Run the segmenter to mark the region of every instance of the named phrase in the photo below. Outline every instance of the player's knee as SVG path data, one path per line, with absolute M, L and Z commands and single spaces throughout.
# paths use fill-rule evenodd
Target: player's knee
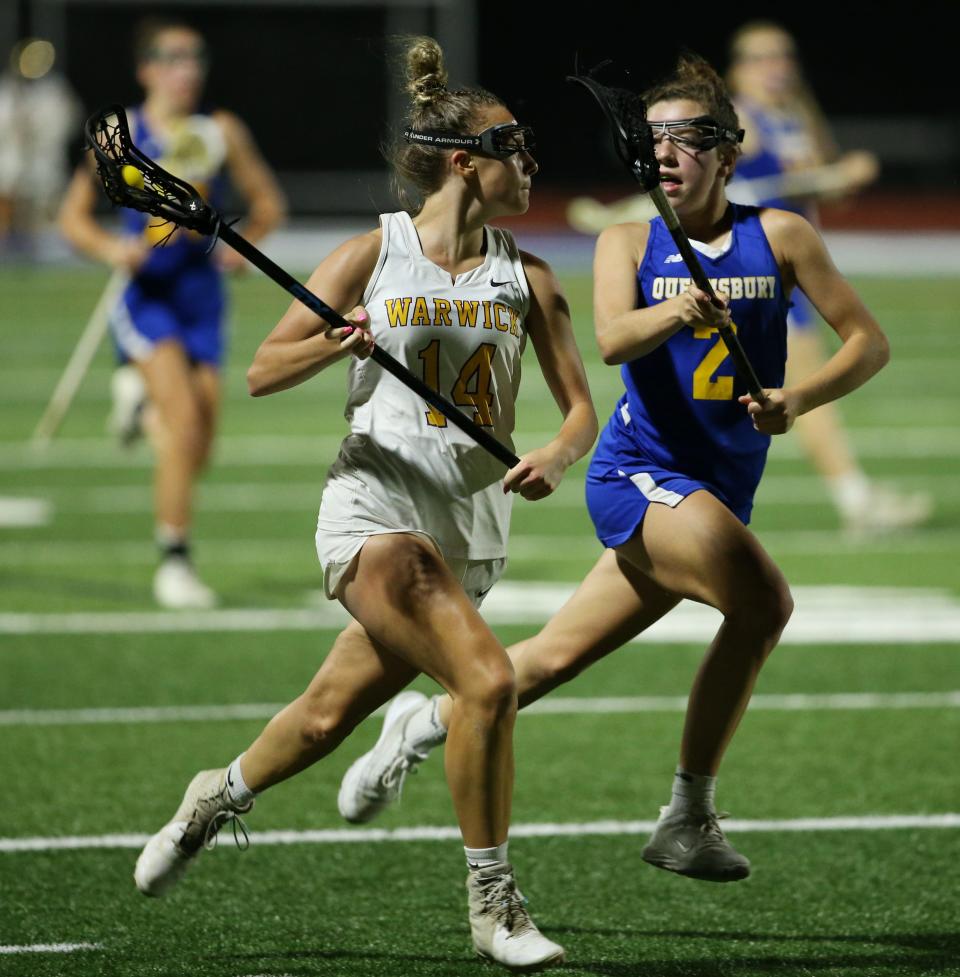
M 794 609 L 793 597 L 785 580 L 781 578 L 771 581 L 763 598 L 763 610 L 768 632 L 775 640 L 779 638 L 789 621 Z
M 740 590 L 731 610 L 726 613 L 727 619 L 735 619 L 740 627 L 756 633 L 762 637 L 771 650 L 789 621 L 794 608 L 794 602 L 788 586 L 782 576 L 769 574 L 762 577 L 749 586 L 745 586 Z
M 515 715 L 517 708 L 517 688 L 515 675 L 511 664 L 504 651 L 502 660 L 478 665 L 472 669 L 470 675 L 465 677 L 462 690 L 458 697 L 466 707 L 481 721 L 492 724 Z
M 176 438 L 189 437 L 194 439 L 201 430 L 204 422 L 202 410 L 195 397 L 186 393 L 175 393 L 171 391 L 163 395 L 154 397 L 152 403 L 161 424 L 168 431 L 170 436 Z

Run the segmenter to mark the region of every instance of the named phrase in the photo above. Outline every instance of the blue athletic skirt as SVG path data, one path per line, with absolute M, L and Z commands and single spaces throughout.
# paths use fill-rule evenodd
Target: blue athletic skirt
M 222 364 L 225 352 L 224 324 L 226 305 L 222 276 L 216 268 L 206 262 L 186 266 L 170 277 L 136 276 L 130 283 L 113 310 L 110 319 L 111 332 L 121 361 L 148 360 L 158 343 L 169 340 L 179 342 L 191 362 L 217 367 Z
M 648 508 L 653 502 L 675 507 L 689 495 L 700 490 L 708 491 L 731 510 L 744 524 L 748 524 L 753 504 L 752 498 L 734 505 L 716 486 L 705 480 L 694 478 L 679 472 L 666 470 L 651 463 L 636 451 L 623 445 L 611 446 L 602 436 L 588 470 L 586 481 L 586 502 L 598 538 L 606 547 L 615 547 L 624 543 L 635 535 L 640 528 Z

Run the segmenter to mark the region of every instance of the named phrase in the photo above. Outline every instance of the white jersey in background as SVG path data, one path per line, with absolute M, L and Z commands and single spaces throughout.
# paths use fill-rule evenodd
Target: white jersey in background
M 373 360 L 350 359 L 346 416 L 351 428 L 327 477 L 318 522 L 317 545 L 329 597 L 343 571 L 369 535 L 410 530 L 430 536 L 448 561 L 502 560 L 505 554 L 513 494 L 503 494 L 504 466 Z M 487 226 L 485 259 L 481 265 L 455 278 L 425 257 L 411 217 L 404 212 L 381 215 L 382 243 L 378 261 L 362 298 L 376 343 L 511 449 L 530 292 L 517 247 L 509 231 Z

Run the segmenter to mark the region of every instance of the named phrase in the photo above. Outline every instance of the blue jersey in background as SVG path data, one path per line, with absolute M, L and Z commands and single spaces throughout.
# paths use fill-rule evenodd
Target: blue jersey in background
M 171 339 L 181 344 L 192 362 L 218 366 L 224 355 L 223 321 L 226 308 L 222 276 L 210 253 L 210 238 L 180 228 L 161 244 L 174 228 L 149 215 L 125 208 L 122 214 L 124 232 L 142 237 L 152 246 L 147 259 L 133 277 L 111 317 L 111 328 L 121 361 L 148 359 L 156 343 Z M 163 139 L 151 130 L 140 108 L 129 111 L 134 144 L 166 170 L 191 183 L 205 199 L 217 208 L 222 197 L 226 148 L 221 127 L 209 114 L 200 113 L 179 121 Z
M 737 104 L 742 116 L 742 124 L 749 127 L 759 150 L 752 155 L 742 157 L 738 160 L 734 176 L 729 187 L 729 195 L 736 201 L 737 181 L 748 181 L 781 175 L 793 169 L 810 167 L 816 164 L 815 145 L 806 120 L 797 113 L 771 111 L 755 102 L 740 98 Z M 797 213 L 816 224 L 816 206 L 811 202 L 772 196 L 766 196 L 754 202 L 763 207 L 773 207 Z M 814 310 L 806 296 L 798 289 L 794 294 L 789 319 L 790 327 L 807 328 L 815 323 Z

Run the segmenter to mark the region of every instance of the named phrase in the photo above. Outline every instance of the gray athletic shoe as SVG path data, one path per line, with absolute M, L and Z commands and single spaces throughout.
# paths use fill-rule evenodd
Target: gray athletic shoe
M 738 881 L 750 875 L 750 861 L 734 849 L 723 834 L 718 821 L 728 815 L 712 813 L 666 815 L 668 808 L 663 807 L 652 837 L 642 852 L 643 859 L 654 866 L 696 879 L 717 882 Z
M 532 920 L 515 883 L 512 866 L 508 863 L 498 863 L 469 873 L 466 883 L 468 893 L 470 926 L 474 948 L 479 956 L 495 961 L 517 971 L 533 971 L 560 964 L 564 961 L 564 948 L 541 934 Z
M 364 823 L 370 821 L 387 806 L 399 797 L 406 777 L 426 756 L 415 751 L 405 740 L 404 736 L 408 722 L 415 712 L 429 700 L 421 692 L 403 692 L 391 702 L 384 719 L 381 734 L 373 748 L 354 762 L 344 775 L 338 795 L 338 811 L 350 823 Z
M 247 830 L 237 815 L 248 812 L 254 804 L 252 800 L 245 806 L 235 805 L 229 795 L 226 783 L 226 769 L 201 771 L 190 782 L 180 805 L 170 822 L 150 838 L 137 860 L 134 877 L 138 889 L 147 896 L 162 896 L 179 880 L 202 849 L 214 847 L 218 830 L 229 821 L 233 822 L 235 838 L 239 847 L 247 847 Z

